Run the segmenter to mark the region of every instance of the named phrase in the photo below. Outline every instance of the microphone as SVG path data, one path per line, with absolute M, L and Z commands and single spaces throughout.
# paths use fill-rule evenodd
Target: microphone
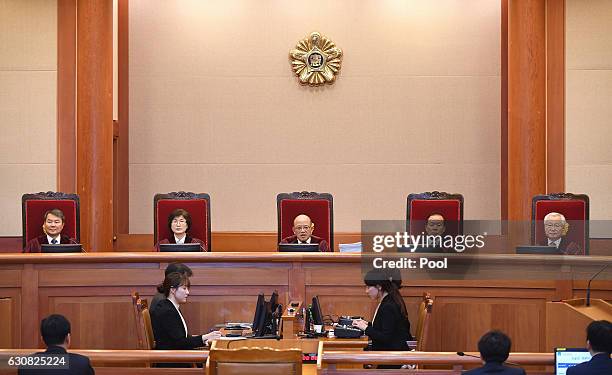
M 483 360 L 482 358 L 478 356 L 472 355 L 459 351 L 455 353 L 459 356 L 466 356 L 476 358 L 482 360 Z M 504 361 L 506 364 L 518 367 L 520 367 L 520 365 L 516 363 L 507 361 Z
M 475 358 L 482 360 L 482 358 L 478 356 L 473 355 L 464 353 L 464 352 L 459 351 L 455 353 L 459 356 L 465 356 Z
M 609 264 L 604 265 L 599 271 L 592 276 L 588 282 L 586 294 L 586 306 L 588 307 L 591 305 L 590 304 L 591 282 L 602 272 L 611 264 L 607 263 Z

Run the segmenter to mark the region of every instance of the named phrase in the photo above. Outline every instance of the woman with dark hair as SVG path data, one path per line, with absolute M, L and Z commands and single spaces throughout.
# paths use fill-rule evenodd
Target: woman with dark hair
M 181 209 L 180 208 L 172 211 L 168 217 L 168 227 L 171 233 L 168 238 L 160 240 L 156 247 L 159 252 L 159 244 L 181 244 L 196 243 L 200 244 L 201 251 L 207 251 L 206 247 L 203 241 L 197 238 L 191 237 L 189 234 L 189 229 L 191 228 L 192 220 L 191 216 L 187 210 Z
M 357 327 L 365 331 L 365 333 L 372 341 L 371 350 L 378 351 L 396 351 L 409 350 L 407 342 L 413 340 L 410 331 L 410 323 L 405 304 L 399 290 L 401 287 L 401 280 L 399 276 L 399 272 L 387 274 L 379 270 L 371 270 L 364 276 L 364 282 L 366 286 L 366 293 L 370 299 L 379 299 L 379 304 L 375 311 L 373 319 L 371 323 L 360 319 L 353 321 L 353 326 Z M 378 368 L 401 368 L 401 366 L 378 366 Z
M 188 277 L 184 274 L 173 272 L 166 276 L 162 284 L 158 285 L 158 291 L 166 296 L 166 299 L 159 302 L 155 310 L 150 312 L 153 331 L 157 350 L 172 350 L 191 349 L 202 347 L 209 341 L 219 338 L 221 335 L 219 331 L 214 331 L 204 335 L 199 335 L 193 336 L 189 334 L 186 323 L 180 310 L 180 306 L 186 303 L 189 295 L 190 282 Z M 157 367 L 191 367 L 189 363 L 182 364 L 158 364 Z

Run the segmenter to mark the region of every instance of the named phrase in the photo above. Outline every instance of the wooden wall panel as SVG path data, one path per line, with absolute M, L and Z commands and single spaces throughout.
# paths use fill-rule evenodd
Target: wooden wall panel
M 3 297 L 0 290 L 0 348 L 7 349 L 13 347 L 13 328 L 12 324 L 15 318 L 13 311 L 14 302 L 12 298 L 8 297 Z
M 46 305 L 46 311 L 41 311 L 41 318 L 51 313 L 58 313 L 64 315 L 71 321 L 72 331 L 72 348 L 113 349 L 137 349 L 135 325 L 129 293 L 125 295 L 113 297 L 107 296 L 102 297 L 98 296 L 81 297 L 67 296 L 50 297 L 47 301 L 41 301 L 41 307 Z
M 13 342 L 16 347 L 35 347 L 40 345 L 38 327 L 41 318 L 53 312 L 66 314 L 72 322 L 76 348 L 136 348 L 136 343 L 130 297 L 131 292 L 137 291 L 146 298 L 152 298 L 156 286 L 163 279 L 163 270 L 169 262 L 178 260 L 189 264 L 194 273 L 189 303 L 183 308 L 192 332 L 206 332 L 215 324 L 227 321 L 251 321 L 257 294 L 263 292 L 268 297 L 273 290 L 278 290 L 281 302 L 300 299 L 308 304 L 314 294 L 320 296 L 323 314 L 372 316 L 377 303 L 366 297 L 361 274 L 361 257 L 357 255 L 333 254 L 222 253 L 218 254 L 167 254 L 110 253 L 106 254 L 38 255 L 3 255 L 0 276 L 0 296 L 12 297 L 15 316 Z M 402 292 L 414 326 L 417 307 L 423 292 L 430 292 L 435 299 L 432 320 L 432 336 L 427 350 L 473 350 L 478 337 L 487 329 L 500 328 L 509 332 L 515 343 L 515 350 L 543 351 L 544 302 L 554 300 L 560 295 L 583 294 L 586 283 L 581 281 L 570 283 L 551 280 L 457 280 L 413 279 L 405 278 Z M 539 267 L 532 256 L 529 263 L 519 262 L 520 257 L 501 257 L 508 270 L 523 273 Z M 599 280 L 593 283 L 593 298 L 612 298 L 612 281 Z M 577 264 L 588 263 L 591 258 L 579 258 Z M 602 260 L 593 257 L 598 269 Z
M 477 342 L 482 335 L 491 329 L 500 329 L 508 334 L 514 341 L 513 351 L 539 352 L 544 343 L 544 300 L 511 299 L 503 298 L 441 298 L 437 297 L 434 303 L 435 312 L 432 318 L 433 334 L 432 341 L 437 344 L 429 350 L 446 351 L 477 351 Z
M 58 11 L 57 58 L 57 190 L 66 193 L 76 193 L 76 70 L 76 0 L 57 0 Z

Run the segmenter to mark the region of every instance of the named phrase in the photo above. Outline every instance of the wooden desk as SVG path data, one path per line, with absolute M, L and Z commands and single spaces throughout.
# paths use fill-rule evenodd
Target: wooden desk
M 41 319 L 51 313 L 65 314 L 72 323 L 73 348 L 136 349 L 137 345 L 130 296 L 131 291 L 137 291 L 145 298 L 151 298 L 167 264 L 173 261 L 185 261 L 194 271 L 189 302 L 183 310 L 191 332 L 206 332 L 217 323 L 231 321 L 252 321 L 257 294 L 264 292 L 268 297 L 273 290 L 279 290 L 280 301 L 298 300 L 307 301 L 318 294 L 323 314 L 372 316 L 377 303 L 368 299 L 364 292 L 359 254 L 318 253 L 304 254 L 278 253 L 137 253 L 38 254 L 0 254 L 0 297 L 9 297 L 14 318 L 12 322 L 12 348 L 41 347 L 38 330 Z M 430 292 L 435 298 L 428 351 L 476 350 L 477 339 L 491 327 L 501 328 L 513 338 L 513 350 L 528 352 L 545 352 L 545 302 L 583 295 L 587 282 L 551 279 L 482 281 L 476 280 L 439 280 L 435 274 L 417 273 L 418 280 L 406 279 L 402 290 L 413 325 L 416 325 L 416 311 L 424 291 Z M 515 276 L 540 270 L 545 274 L 550 258 L 543 256 L 529 256 L 491 255 L 481 263 Z M 611 259 L 602 257 L 567 257 L 564 262 L 586 269 L 591 266 L 599 268 Z M 592 298 L 612 300 L 612 282 L 599 280 L 592 283 Z

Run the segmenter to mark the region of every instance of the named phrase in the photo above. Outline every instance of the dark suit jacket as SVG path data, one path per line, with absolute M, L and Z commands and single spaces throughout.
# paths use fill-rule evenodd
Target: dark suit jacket
M 559 252 L 566 255 L 584 255 L 584 253 L 578 244 L 572 241 L 569 241 L 566 237 L 562 237 L 560 243 L 558 247 Z M 540 245 L 548 246 L 548 240 L 546 237 Z
M 69 369 L 54 369 L 42 370 L 18 369 L 18 375 L 92 375 L 96 373 L 91 366 L 90 361 L 88 357 L 73 353 L 68 353 L 69 357 Z M 67 351 L 63 347 L 55 346 L 49 346 L 46 351 L 33 354 L 33 356 L 40 356 L 44 354 L 67 354 Z
M 205 346 L 201 336 L 191 336 L 185 330 L 179 313 L 170 300 L 164 299 L 159 302 L 154 310 L 150 311 L 152 324 L 156 345 L 156 349 L 161 350 L 179 350 L 183 349 L 187 350 Z
M 319 251 L 324 252 L 329 252 L 333 250 L 330 250 L 329 245 L 326 240 L 319 237 L 313 235 L 312 237 L 311 235 L 311 243 L 314 244 L 319 244 Z M 297 244 L 298 240 L 296 235 L 295 235 L 284 238 L 280 243 L 283 244 Z
M 566 374 L 569 375 L 608 375 L 612 374 L 612 360 L 607 353 L 600 353 L 592 357 L 590 361 L 582 363 L 572 367 L 568 368 Z
M 410 322 L 405 319 L 402 315 L 399 306 L 393 301 L 392 297 L 388 295 L 383 298 L 373 322 L 369 324 L 364 333 L 372 340 L 371 350 L 377 351 L 394 350 L 410 350 L 406 342 L 413 339 L 410 333 Z
M 23 252 L 26 253 L 41 253 L 41 244 L 49 244 L 46 234 L 44 234 L 35 238 L 34 238 L 27 243 L 25 248 Z M 69 237 L 65 235 L 61 234 L 60 237 L 60 244 L 77 244 L 76 240 Z
M 186 235 L 185 242 L 183 243 L 199 243 L 200 245 L 200 250 L 204 252 L 206 252 L 207 251 L 206 246 L 203 241 L 197 238 L 194 238 L 188 235 Z M 170 237 L 162 240 L 156 245 L 156 251 L 160 252 L 159 251 L 159 244 L 174 244 L 176 243 L 173 233 Z
M 163 294 L 158 292 L 158 293 L 155 294 L 151 301 L 149 305 L 149 313 L 152 314 L 153 310 L 155 310 L 157 307 L 160 301 L 167 299 L 165 298 L 167 297 Z
M 522 368 L 506 366 L 496 362 L 487 362 L 484 366 L 464 372 L 465 375 L 479 375 L 484 374 L 507 375 L 525 375 L 526 373 Z

